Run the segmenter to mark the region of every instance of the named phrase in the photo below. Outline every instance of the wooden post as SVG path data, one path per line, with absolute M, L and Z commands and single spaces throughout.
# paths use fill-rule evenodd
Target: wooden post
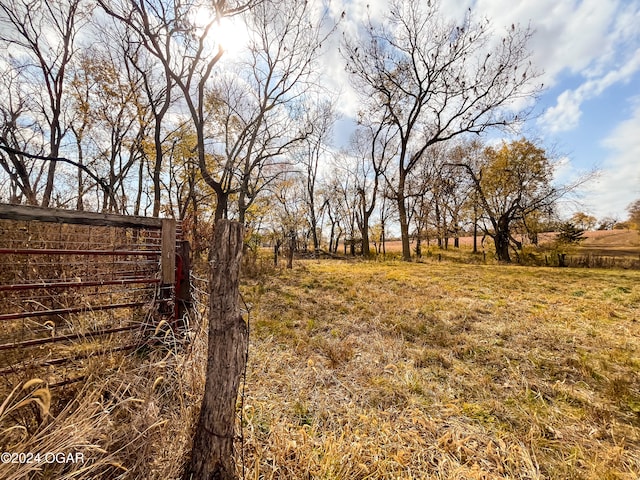
M 160 297 L 160 309 L 161 313 L 166 314 L 172 313 L 168 305 L 175 283 L 176 232 L 176 223 L 174 219 L 162 219 L 161 242 L 161 253 L 160 268 L 161 272 Z
M 566 261 L 566 254 L 564 253 L 558 253 L 557 255 L 559 264 L 558 266 L 562 268 L 567 266 Z
M 161 219 L 155 218 L 98 213 L 38 207 L 33 206 L 4 204 L 0 203 L 0 218 L 4 219 L 22 221 L 38 221 L 42 222 L 105 226 L 124 227 L 157 229 L 161 227 Z
M 190 272 L 190 245 L 188 241 L 179 242 L 176 259 L 175 304 L 175 326 L 179 329 L 184 329 L 185 325 L 183 319 L 186 315 L 188 317 L 192 306 L 191 297 Z
M 238 306 L 240 273 L 244 232 L 242 224 L 226 220 L 218 220 L 215 226 L 211 250 L 209 279 L 210 283 L 208 348 L 207 369 L 204 395 L 194 439 L 190 461 L 184 472 L 183 480 L 224 480 L 235 479 L 235 463 L 233 457 L 233 446 L 235 434 L 236 408 L 236 400 L 241 377 L 246 363 L 246 351 L 248 344 L 248 328 L 242 317 Z
M 161 272 L 162 284 L 173 285 L 175 281 L 175 266 L 176 244 L 176 223 L 174 219 L 162 219 L 161 246 L 162 251 L 161 258 Z

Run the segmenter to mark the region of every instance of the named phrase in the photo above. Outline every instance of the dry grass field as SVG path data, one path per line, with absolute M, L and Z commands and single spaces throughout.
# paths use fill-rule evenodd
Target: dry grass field
M 293 270 L 267 271 L 243 282 L 243 299 L 250 308 L 251 339 L 247 380 L 237 406 L 243 439 L 238 441 L 238 475 L 251 480 L 287 479 L 612 479 L 637 480 L 640 475 L 640 272 L 621 270 L 561 269 L 437 262 L 433 258 L 422 263 L 327 260 L 296 261 Z M 187 350 L 170 349 L 86 360 L 87 381 L 71 389 L 48 390 L 41 382 L 22 384 L 0 400 L 0 442 L 5 452 L 81 452 L 88 461 L 83 464 L 51 464 L 35 470 L 33 465 L 0 464 L 0 478 L 113 479 L 178 479 L 187 454 L 204 382 L 205 335 L 199 335 Z
M 303 263 L 264 282 L 247 285 L 247 296 L 254 303 L 249 373 L 244 406 L 245 461 L 248 479 L 410 479 L 427 478 L 450 479 L 536 478 L 563 479 L 639 479 L 640 471 L 640 272 L 564 269 L 547 269 L 442 263 L 392 263 L 320 261 Z

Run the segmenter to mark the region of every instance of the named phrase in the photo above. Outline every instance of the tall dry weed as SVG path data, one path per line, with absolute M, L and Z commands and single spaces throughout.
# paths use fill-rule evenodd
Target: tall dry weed
M 159 479 L 178 478 L 188 450 L 204 381 L 202 355 L 206 347 L 197 335 L 187 350 L 173 343 L 169 348 L 116 356 L 109 360 L 94 357 L 86 366 L 87 379 L 72 392 L 69 387 L 49 389 L 43 381 L 35 379 L 18 386 L 5 398 L 0 409 L 1 451 L 14 453 L 16 458 L 40 458 L 40 462 L 0 463 L 0 478 L 10 480 L 31 478 L 72 479 Z M 65 454 L 64 462 L 52 461 L 52 453 Z M 108 364 L 112 371 L 103 370 Z

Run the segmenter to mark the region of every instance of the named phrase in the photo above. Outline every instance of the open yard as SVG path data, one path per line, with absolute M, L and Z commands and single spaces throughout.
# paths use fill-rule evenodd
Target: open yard
M 245 441 L 244 454 L 247 478 L 397 479 L 424 478 L 469 479 L 473 478 L 636 479 L 640 477 L 640 272 L 603 270 L 535 268 L 441 263 L 397 263 L 309 261 L 260 282 L 252 281 L 245 286 L 245 301 L 253 303 L 250 357 L 243 416 Z

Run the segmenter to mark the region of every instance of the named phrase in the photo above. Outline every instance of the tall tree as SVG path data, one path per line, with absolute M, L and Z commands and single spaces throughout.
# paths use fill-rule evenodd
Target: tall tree
M 98 164 L 96 168 L 105 179 L 107 187 L 103 192 L 102 211 L 126 213 L 128 209 L 128 199 L 131 188 L 127 185 L 133 166 L 138 162 L 142 162 L 144 157 L 143 142 L 148 133 L 150 120 L 147 113 L 148 107 L 143 102 L 140 74 L 134 69 L 126 58 L 115 51 L 104 49 L 100 51 L 96 47 L 91 58 L 84 62 L 85 70 L 92 84 L 92 93 L 90 98 L 92 117 L 96 130 L 94 138 L 98 150 L 97 154 Z
M 513 238 L 512 231 L 514 223 L 536 212 L 551 208 L 555 202 L 575 188 L 578 184 L 559 186 L 553 186 L 553 166 L 544 150 L 524 138 L 510 143 L 503 143 L 498 147 L 487 147 L 484 151 L 481 159 L 471 158 L 454 165 L 463 169 L 471 179 L 487 225 L 484 230 L 494 241 L 497 260 L 511 262 L 510 245 L 520 243 Z
M 2 123 L 0 130 L 0 146 L 21 151 L 33 150 L 32 141 L 39 136 L 38 128 L 34 121 L 30 120 L 28 100 L 22 85 L 21 74 L 19 66 L 9 64 L 8 68 L 2 70 L 0 77 L 0 116 Z M 23 198 L 30 205 L 38 205 L 38 191 L 44 171 L 45 164 L 39 161 L 34 162 L 14 151 L 2 150 L 0 154 L 0 165 L 9 177 L 9 194 L 8 199 L 10 203 L 21 203 Z
M 166 64 L 161 65 L 161 69 L 157 67 L 145 49 L 127 43 L 123 52 L 130 63 L 139 72 L 143 91 L 146 97 L 146 102 L 153 120 L 153 145 L 154 153 L 151 171 L 153 186 L 153 199 L 152 216 L 157 217 L 160 213 L 162 193 L 161 175 L 166 144 L 164 133 L 165 129 L 165 118 L 172 104 L 173 98 L 172 92 L 174 84 L 171 73 Z M 170 41 L 170 37 L 165 37 L 164 42 Z M 164 49 L 169 50 L 170 45 L 166 45 Z
M 402 240 L 403 258 L 409 261 L 411 257 L 405 187 L 407 177 L 430 146 L 468 132 L 480 133 L 490 127 L 500 127 L 512 124 L 519 119 L 513 101 L 534 96 L 540 87 L 531 84 L 537 75 L 529 60 L 530 56 L 527 46 L 532 31 L 511 26 L 499 42 L 493 35 L 488 21 L 476 21 L 470 11 L 458 22 L 445 19 L 439 8 L 439 1 L 419 2 L 408 0 L 391 0 L 387 16 L 379 23 L 370 21 L 359 40 L 349 38 L 345 41 L 343 53 L 356 88 L 364 94 L 369 109 L 388 110 L 392 124 L 397 131 L 400 145 L 397 161 L 396 196 Z
M 76 209 L 80 211 L 84 210 L 85 206 L 84 196 L 88 189 L 85 183 L 82 168 L 85 164 L 86 142 L 89 133 L 94 123 L 94 117 L 91 106 L 91 94 L 94 88 L 90 65 L 92 61 L 92 57 L 83 51 L 78 57 L 74 63 L 73 68 L 73 76 L 68 85 L 68 93 L 71 99 L 71 107 L 72 113 L 69 124 L 71 130 L 75 138 L 77 161 L 79 166 L 77 169 L 77 188 Z
M 357 221 L 362 240 L 362 252 L 364 256 L 370 256 L 370 237 L 369 232 L 371 219 L 376 207 L 381 182 L 390 160 L 397 152 L 397 144 L 395 137 L 395 130 L 391 129 L 386 122 L 371 122 L 366 119 L 362 118 L 358 129 L 351 138 L 349 153 L 354 157 L 356 174 L 354 179 L 357 196 Z
M 328 128 L 326 122 L 334 115 L 325 111 L 323 100 L 317 101 L 320 92 L 316 64 L 323 44 L 333 29 L 326 26 L 325 16 L 318 13 L 311 2 L 264 0 L 244 15 L 249 35 L 248 52 L 236 61 L 234 70 L 216 85 L 211 103 L 217 111 L 210 117 L 214 127 L 214 142 L 218 144 L 217 151 L 223 158 L 221 178 L 225 189 L 237 195 L 238 218 L 241 223 L 245 223 L 245 214 L 260 193 L 283 169 L 272 167 L 276 163 L 291 163 L 294 151 L 304 147 L 305 140 Z
M 39 116 L 46 129 L 48 156 L 53 159 L 48 162 L 46 180 L 41 202 L 42 206 L 49 206 L 52 195 L 57 164 L 55 158 L 59 158 L 61 145 L 68 128 L 63 122 L 64 92 L 68 77 L 69 65 L 76 51 L 75 41 L 78 31 L 89 14 L 81 0 L 0 0 L 0 40 L 13 49 L 24 67 L 21 71 L 32 81 L 27 82 L 35 87 L 31 94 L 32 101 L 36 102 L 33 114 Z
M 326 156 L 326 148 L 335 120 L 334 108 L 330 103 L 324 102 L 319 105 L 317 117 L 313 119 L 311 133 L 305 140 L 299 152 L 301 163 L 303 167 L 305 179 L 305 196 L 314 251 L 317 255 L 320 248 L 320 239 L 319 232 L 321 228 L 319 220 L 322 202 L 317 201 L 319 197 L 317 193 L 321 162 Z
M 216 195 L 217 201 L 215 215 L 216 220 L 224 217 L 230 193 L 224 178 L 231 173 L 226 169 L 213 172 L 207 162 L 205 135 L 207 88 L 214 69 L 224 53 L 223 45 L 220 38 L 215 36 L 220 32 L 220 23 L 223 18 L 244 11 L 258 0 L 241 0 L 237 1 L 215 0 L 211 1 L 197 0 L 164 0 L 160 1 L 148 0 L 98 0 L 99 5 L 110 15 L 127 25 L 134 36 L 131 41 L 138 41 L 159 61 L 174 83 L 186 105 L 196 134 L 196 147 L 198 166 L 203 179 Z

